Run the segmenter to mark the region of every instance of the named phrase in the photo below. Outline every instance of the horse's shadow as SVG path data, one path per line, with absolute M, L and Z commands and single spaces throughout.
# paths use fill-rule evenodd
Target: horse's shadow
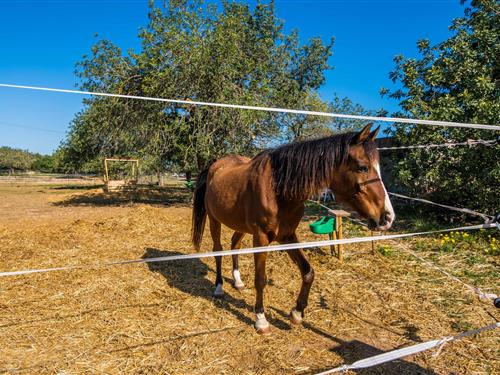
M 72 195 L 63 200 L 52 203 L 55 206 L 67 207 L 90 206 L 96 207 L 117 206 L 122 206 L 137 203 L 164 206 L 184 206 L 188 205 L 191 198 L 191 193 L 187 188 L 175 186 L 155 187 L 137 187 L 131 190 L 124 190 L 111 192 L 95 191 L 100 186 L 91 186 L 86 193 Z M 69 188 L 65 187 L 55 187 L 52 189 L 60 189 L 65 190 Z
M 219 307 L 229 312 L 245 325 L 253 325 L 254 321 L 241 311 L 253 312 L 253 308 L 244 299 L 235 297 L 226 292 L 223 299 L 215 299 L 212 295 L 215 285 L 205 277 L 210 273 L 214 271 L 199 259 L 192 259 L 183 261 L 147 263 L 150 270 L 161 274 L 166 280 L 169 286 L 196 297 L 200 297 L 213 302 Z M 327 338 L 336 344 L 330 350 L 343 358 L 345 364 L 383 353 L 383 350 L 358 340 L 347 341 L 336 337 L 306 321 L 302 327 L 320 336 Z M 429 375 L 435 375 L 436 373 L 411 362 L 399 360 L 368 369 L 358 370 L 360 374 L 399 374 L 403 373 Z M 291 326 L 287 322 L 288 314 L 273 306 L 269 308 L 275 312 L 274 317 L 267 317 L 273 327 L 283 330 L 290 330 Z M 148 258 L 178 255 L 182 253 L 171 251 L 165 251 L 152 248 L 147 248 L 142 258 Z M 330 369 L 335 366 L 315 369 L 309 373 L 313 374 Z M 229 284 L 226 279 L 225 287 Z
M 437 373 L 430 369 L 427 369 L 415 363 L 399 359 L 394 361 L 385 363 L 364 369 L 352 370 L 359 374 L 368 375 L 380 374 L 381 375 L 397 375 L 404 374 L 427 375 L 437 375 Z M 385 351 L 361 341 L 357 340 L 346 341 L 340 340 L 339 345 L 330 349 L 333 352 L 342 357 L 345 364 L 351 364 L 359 360 L 371 357 L 385 353 Z M 312 374 L 332 369 L 332 367 L 327 367 L 314 370 Z M 341 365 L 337 365 L 339 368 Z
M 318 335 L 326 338 L 338 344 L 330 348 L 330 351 L 335 353 L 343 358 L 343 363 L 347 364 L 351 364 L 359 360 L 385 353 L 385 351 L 356 339 L 348 341 L 335 336 L 316 326 L 304 320 L 303 327 Z M 430 375 L 437 375 L 434 371 L 422 367 L 418 364 L 402 360 L 397 360 L 373 367 L 354 371 L 360 374 L 387 374 L 392 375 L 407 374 Z M 341 364 L 327 367 L 314 369 L 306 374 L 314 374 L 332 369 L 332 368 L 341 366 Z M 286 317 L 287 315 L 284 311 L 271 307 L 277 314 Z
M 169 286 L 196 297 L 201 297 L 214 303 L 217 307 L 228 311 L 244 324 L 253 325 L 254 321 L 240 310 L 245 310 L 250 313 L 254 311 L 253 306 L 249 305 L 244 299 L 235 297 L 230 294 L 236 294 L 239 292 L 225 293 L 223 298 L 219 299 L 213 297 L 213 293 L 215 286 L 211 281 L 206 278 L 209 272 L 213 272 L 212 269 L 199 259 L 186 260 L 171 262 L 158 262 L 148 263 L 148 266 L 151 271 L 160 273 L 166 280 Z M 175 251 L 167 251 L 151 248 L 147 248 L 143 257 L 144 259 L 148 258 L 178 255 L 183 254 Z M 268 318 L 269 322 L 274 326 L 283 330 L 287 330 L 291 329 L 290 325 L 286 322 L 278 318 Z M 230 288 L 231 282 L 228 278 L 224 278 L 226 291 Z

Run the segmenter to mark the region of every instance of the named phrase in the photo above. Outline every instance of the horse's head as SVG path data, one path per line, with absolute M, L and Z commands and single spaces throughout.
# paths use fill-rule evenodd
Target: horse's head
M 348 154 L 345 162 L 340 165 L 338 173 L 335 173 L 334 178 L 330 187 L 339 201 L 345 203 L 354 209 L 362 216 L 368 220 L 370 229 L 382 230 L 386 230 L 390 228 L 395 218 L 395 214 L 390 200 L 380 175 L 379 154 L 374 140 L 378 134 L 379 128 L 371 132 L 371 123 L 354 135 L 350 142 Z

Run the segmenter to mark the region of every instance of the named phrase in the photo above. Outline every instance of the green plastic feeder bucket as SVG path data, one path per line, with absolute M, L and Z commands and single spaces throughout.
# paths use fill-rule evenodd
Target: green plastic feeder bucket
M 317 221 L 309 225 L 311 231 L 316 234 L 329 234 L 333 232 L 334 231 L 335 221 L 335 217 L 326 216 L 324 217 L 323 217 Z

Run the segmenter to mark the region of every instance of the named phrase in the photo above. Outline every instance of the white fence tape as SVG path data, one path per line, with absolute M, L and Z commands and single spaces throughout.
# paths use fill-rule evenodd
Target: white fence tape
M 375 241 L 379 241 L 418 236 L 455 231 L 477 230 L 478 229 L 498 228 L 497 223 L 487 223 L 483 224 L 433 231 L 373 236 L 344 239 L 330 240 L 310 242 L 275 245 L 260 247 L 255 247 L 233 250 L 183 254 L 161 257 L 116 261 L 103 263 L 99 263 L 92 265 L 76 265 L 42 269 L 31 269 L 25 270 L 0 272 L 0 277 L 15 276 L 38 273 L 44 273 L 57 271 L 81 269 L 87 269 L 138 263 L 149 263 L 181 260 L 196 259 L 218 256 L 238 255 L 291 250 L 302 248 L 301 249 L 342 244 L 349 244 Z
M 465 208 L 460 208 L 452 206 L 445 205 L 433 202 L 425 199 L 419 198 L 409 197 L 401 194 L 389 192 L 388 194 L 399 198 L 416 201 L 440 207 L 459 212 L 466 213 L 470 215 L 477 216 L 482 218 L 486 221 L 487 221 L 493 218 L 492 216 L 472 210 Z
M 95 92 L 76 90 L 59 89 L 53 88 L 29 86 L 9 84 L 0 84 L 0 87 L 24 89 L 87 95 L 124 98 L 162 102 L 186 105 L 193 105 L 217 107 L 262 111 L 282 113 L 302 114 L 307 115 L 352 119 L 372 121 L 380 121 L 398 123 L 453 127 L 483 129 L 500 131 L 500 126 L 496 125 L 476 124 L 441 121 L 426 120 L 406 118 L 385 117 L 354 115 L 343 114 L 315 111 L 311 111 L 270 107 L 255 106 L 197 101 L 174 99 L 168 99 L 153 97 Z
M 499 144 L 499 140 L 486 140 L 488 141 L 480 140 L 468 140 L 468 141 L 456 143 L 433 144 L 419 145 L 406 146 L 386 147 L 379 147 L 378 149 L 379 151 L 392 150 L 416 149 L 421 149 L 442 148 L 448 148 L 460 146 L 474 146 L 476 145 L 491 146 Z
M 419 353 L 436 347 L 440 350 L 444 344 L 470 336 L 478 334 L 484 331 L 496 329 L 500 327 L 500 323 L 499 322 L 476 329 L 464 332 L 458 335 L 445 337 L 404 348 L 395 350 L 371 357 L 357 361 L 351 364 L 345 365 L 326 371 L 316 374 L 317 375 L 324 375 L 371 367 L 396 360 L 401 358 Z

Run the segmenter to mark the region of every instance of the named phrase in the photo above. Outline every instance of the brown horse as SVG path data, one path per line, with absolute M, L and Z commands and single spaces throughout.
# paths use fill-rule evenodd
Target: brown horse
M 250 233 L 253 237 L 253 246 L 265 246 L 274 241 L 281 243 L 298 243 L 296 231 L 304 211 L 304 201 L 322 189 L 328 187 L 334 192 L 337 200 L 346 203 L 368 220 L 371 229 L 386 230 L 390 228 L 395 216 L 392 206 L 380 176 L 379 155 L 374 141 L 379 129 L 371 131 L 371 125 L 367 125 L 363 130 L 324 138 L 293 143 L 262 152 L 252 159 L 241 156 L 229 156 L 218 160 L 199 175 L 194 195 L 192 239 L 195 248 L 199 251 L 207 214 L 209 218 L 214 251 L 221 251 L 221 223 L 234 230 L 231 242 L 231 249 L 240 248 L 243 236 Z M 289 255 L 299 268 L 302 276 L 302 284 L 295 307 L 290 314 L 291 322 L 295 324 L 301 323 L 308 300 L 309 291 L 314 278 L 314 272 L 302 249 L 288 251 Z M 265 268 L 267 253 L 254 254 L 256 299 L 256 328 L 259 333 L 268 334 L 271 330 L 264 314 L 263 293 L 267 281 Z M 221 267 L 222 259 L 219 255 L 216 259 L 216 284 L 214 296 L 219 297 L 223 296 Z M 238 269 L 238 255 L 233 257 L 233 275 L 235 288 L 240 289 L 244 287 Z

